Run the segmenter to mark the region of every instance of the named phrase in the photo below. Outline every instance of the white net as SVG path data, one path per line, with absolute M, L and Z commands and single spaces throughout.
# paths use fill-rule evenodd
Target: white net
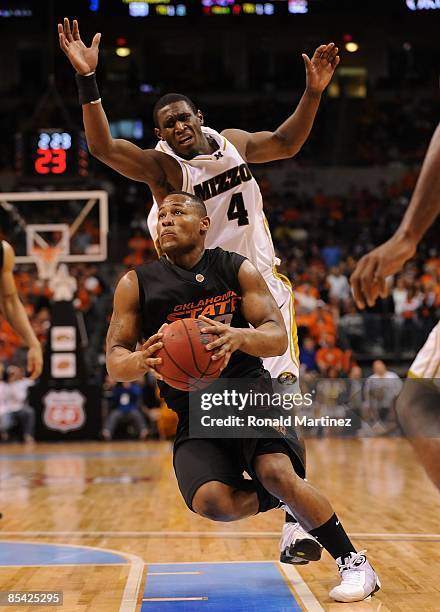
M 32 254 L 37 267 L 38 275 L 41 280 L 48 280 L 54 277 L 56 272 L 60 257 L 62 253 L 62 249 L 56 246 L 42 246 L 32 248 Z

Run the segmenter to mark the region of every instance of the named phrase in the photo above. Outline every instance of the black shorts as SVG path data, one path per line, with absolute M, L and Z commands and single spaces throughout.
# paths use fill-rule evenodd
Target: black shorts
M 192 501 L 196 492 L 201 485 L 211 481 L 218 481 L 241 490 L 264 490 L 254 471 L 254 461 L 256 456 L 264 454 L 281 453 L 288 455 L 296 472 L 302 479 L 306 476 L 301 452 L 282 438 L 260 439 L 188 439 L 184 440 L 174 448 L 174 468 L 181 493 L 188 507 L 192 510 Z M 245 470 L 253 480 L 244 479 L 243 474 Z

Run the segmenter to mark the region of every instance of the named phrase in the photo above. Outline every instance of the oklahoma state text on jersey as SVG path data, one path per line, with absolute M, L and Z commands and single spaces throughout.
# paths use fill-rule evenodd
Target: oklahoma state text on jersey
M 202 299 L 197 302 L 193 302 L 175 305 L 173 312 L 167 315 L 167 320 L 171 322 L 181 318 L 186 318 L 190 317 L 195 318 L 201 315 L 212 318 L 215 318 L 221 315 L 225 315 L 232 314 L 236 309 L 241 297 L 231 290 L 221 295 L 212 296 L 208 298 Z

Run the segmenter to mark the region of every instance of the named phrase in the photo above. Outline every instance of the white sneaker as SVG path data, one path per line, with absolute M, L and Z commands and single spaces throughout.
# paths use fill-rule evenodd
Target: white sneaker
M 280 561 L 284 563 L 295 564 L 306 564 L 310 561 L 318 561 L 321 557 L 322 548 L 316 539 L 304 530 L 299 523 L 288 523 L 284 523 L 280 543 Z
M 336 560 L 341 578 L 341 583 L 330 591 L 329 596 L 337 601 L 344 602 L 351 602 L 360 601 L 365 599 L 380 589 L 381 585 L 378 577 L 365 556 L 366 550 L 357 553 L 351 552 L 349 556 L 341 557 Z

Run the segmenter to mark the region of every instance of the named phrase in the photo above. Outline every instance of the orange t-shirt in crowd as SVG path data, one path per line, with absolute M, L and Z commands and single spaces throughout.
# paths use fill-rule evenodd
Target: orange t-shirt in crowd
M 315 311 L 311 316 L 310 327 L 310 334 L 315 341 L 318 342 L 326 336 L 331 335 L 333 336 L 336 335 L 336 327 L 332 315 L 325 311 L 320 319 Z
M 336 347 L 330 348 L 325 347 L 319 349 L 316 353 L 316 361 L 320 369 L 324 371 L 331 367 L 341 370 L 344 368 L 344 353 L 340 348 Z

